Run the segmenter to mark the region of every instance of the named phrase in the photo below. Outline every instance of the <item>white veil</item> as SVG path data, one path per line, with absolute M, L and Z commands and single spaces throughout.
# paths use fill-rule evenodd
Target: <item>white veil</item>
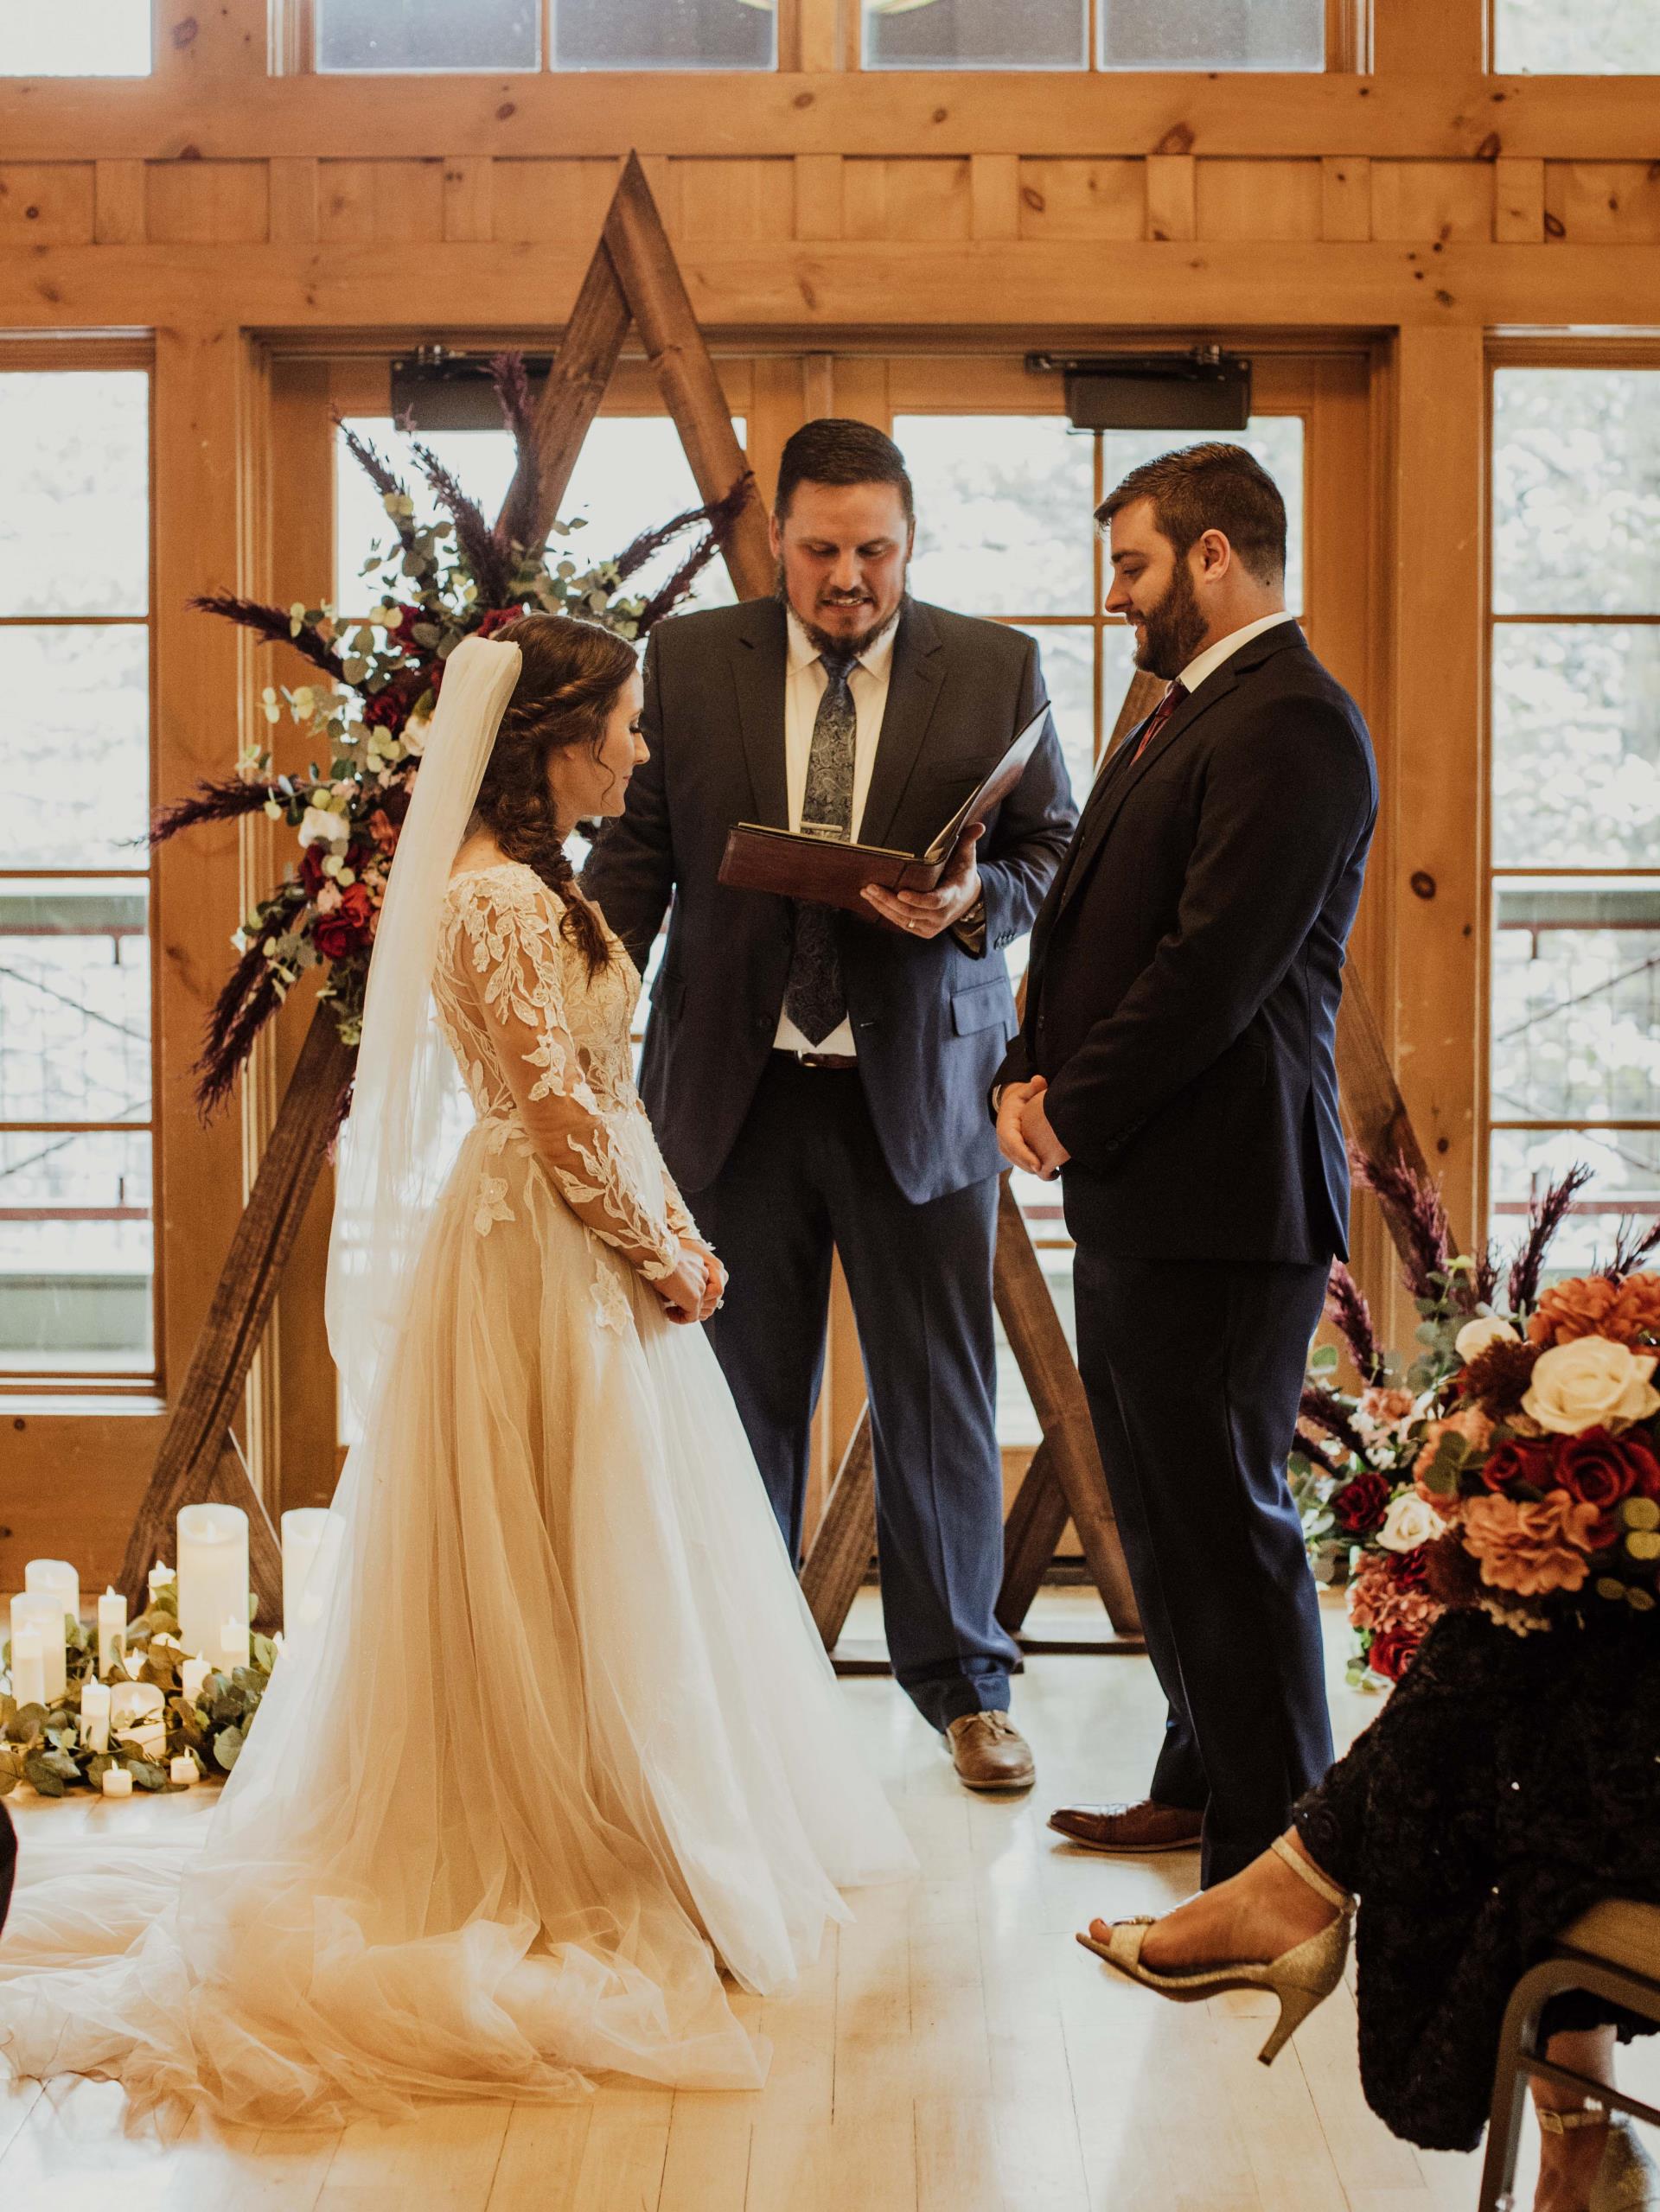
M 445 887 L 522 661 L 517 645 L 476 639 L 465 640 L 449 658 L 408 813 L 400 833 L 374 947 L 351 1113 L 341 1139 L 327 1278 L 326 1316 L 329 1343 L 356 1425 L 366 1419 L 377 1374 L 400 1323 L 424 1228 L 451 1163 L 458 1072 L 432 1017 L 431 979 Z

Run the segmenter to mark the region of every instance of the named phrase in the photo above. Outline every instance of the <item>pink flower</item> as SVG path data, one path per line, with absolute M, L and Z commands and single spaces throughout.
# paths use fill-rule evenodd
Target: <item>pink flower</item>
M 1530 1597 L 1582 1588 L 1589 1572 L 1587 1552 L 1598 1547 L 1602 1516 L 1597 1505 L 1574 1500 L 1559 1488 L 1537 1501 L 1520 1502 L 1499 1495 L 1466 1499 L 1462 1521 L 1465 1548 L 1479 1562 L 1484 1583 Z

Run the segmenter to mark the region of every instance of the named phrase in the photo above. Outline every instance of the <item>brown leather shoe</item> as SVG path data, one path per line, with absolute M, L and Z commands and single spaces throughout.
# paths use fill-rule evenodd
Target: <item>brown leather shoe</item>
M 1007 1791 L 1028 1789 L 1035 1781 L 1035 1768 L 1030 1748 L 1005 1711 L 984 1711 L 959 1717 L 949 1724 L 946 1731 L 957 1775 L 967 1788 L 981 1791 Z
M 1050 1815 L 1047 1826 L 1073 1844 L 1104 1853 L 1144 1855 L 1197 1847 L 1201 1839 L 1202 1817 L 1198 1813 L 1148 1801 L 1059 1808 Z

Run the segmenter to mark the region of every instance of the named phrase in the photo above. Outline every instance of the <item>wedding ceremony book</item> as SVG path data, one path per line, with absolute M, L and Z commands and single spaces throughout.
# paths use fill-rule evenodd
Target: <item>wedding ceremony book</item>
M 921 852 L 897 850 L 749 823 L 737 824 L 729 833 L 718 878 L 723 885 L 761 890 L 804 902 L 840 907 L 873 923 L 890 928 L 861 896 L 866 886 L 926 894 L 936 887 L 967 826 L 983 815 L 1016 788 L 1040 740 L 1050 710 L 1046 700 L 1013 739 L 1001 757 Z

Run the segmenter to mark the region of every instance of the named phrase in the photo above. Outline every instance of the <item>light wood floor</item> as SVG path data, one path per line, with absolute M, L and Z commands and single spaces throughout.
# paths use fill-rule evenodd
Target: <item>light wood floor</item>
M 83 2081 L 0 2090 L 0 2206 L 7 2212 L 48 2212 L 78 2201 L 134 2212 L 1451 2212 L 1476 2203 L 1477 2160 L 1419 2153 L 1390 2137 L 1363 2107 L 1356 2076 L 1354 2007 L 1345 1991 L 1318 2011 L 1272 2072 L 1255 2064 L 1266 2001 L 1248 1995 L 1171 2008 L 1114 1979 L 1070 1941 L 1093 1912 L 1157 1910 L 1192 1887 L 1197 1861 L 1184 1854 L 1127 1867 L 1066 1851 L 1044 1828 L 1046 1808 L 1068 1798 L 1138 1794 L 1152 1757 L 1159 1707 L 1147 1663 L 1127 1658 L 1036 1658 L 1016 1686 L 1015 1709 L 1038 1753 L 1040 1786 L 1024 1804 L 969 1799 L 935 1743 L 890 1681 L 864 1678 L 844 1686 L 871 1756 L 892 1790 L 925 1867 L 915 1886 L 866 1894 L 791 2002 L 742 2001 L 775 2044 L 771 2080 L 760 2094 L 695 2094 L 619 2084 L 571 2107 L 434 2106 L 412 2120 L 303 2135 L 188 2126 L 170 2140 L 126 2134 L 119 2087 Z M 16 1802 L 24 1852 L 49 1852 L 72 1822 L 138 1826 L 204 1816 L 207 1793 L 144 1805 Z M 1338 1735 L 1345 1741 L 1376 1708 L 1341 1686 L 1341 1616 L 1326 1619 Z M 1050 1593 L 1033 1628 L 1093 1630 L 1101 1619 L 1093 1594 Z M 1633 2086 L 1660 2089 L 1653 2044 L 1626 2058 Z M 869 1596 L 861 1597 L 850 1633 L 877 1632 Z

